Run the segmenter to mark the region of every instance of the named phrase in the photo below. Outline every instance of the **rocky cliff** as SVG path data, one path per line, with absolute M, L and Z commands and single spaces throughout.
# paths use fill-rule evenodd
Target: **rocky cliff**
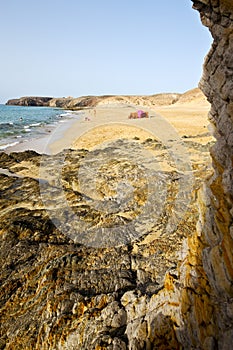
M 30 97 L 22 97 L 18 99 L 12 99 L 7 101 L 6 105 L 27 106 L 47 106 L 49 105 L 49 101 L 52 100 L 52 97 L 36 97 L 32 96 Z
M 213 45 L 205 60 L 203 76 L 200 85 L 211 105 L 209 117 L 217 141 L 211 150 L 214 173 L 199 194 L 199 204 L 200 216 L 197 227 L 197 233 L 188 239 L 188 252 L 184 288 L 182 294 L 183 314 L 185 318 L 186 340 L 186 348 L 190 343 L 194 349 L 231 349 L 233 338 L 233 289 L 232 285 L 233 277 L 233 228 L 232 224 L 233 188 L 232 174 L 233 146 L 233 48 L 233 2 L 229 0 L 207 0 L 203 1 L 193 1 L 195 9 L 200 12 L 202 23 L 208 27 L 213 37 Z

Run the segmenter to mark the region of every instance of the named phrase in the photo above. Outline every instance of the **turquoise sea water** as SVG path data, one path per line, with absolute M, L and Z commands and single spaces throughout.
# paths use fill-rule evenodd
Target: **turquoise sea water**
M 10 146 L 16 145 L 17 143 L 24 142 L 33 138 L 40 137 L 48 133 L 55 124 L 59 122 L 64 122 L 64 120 L 74 117 L 75 116 L 71 112 L 62 110 L 57 108 L 35 107 L 28 107 L 0 105 L 0 150 L 4 150 Z

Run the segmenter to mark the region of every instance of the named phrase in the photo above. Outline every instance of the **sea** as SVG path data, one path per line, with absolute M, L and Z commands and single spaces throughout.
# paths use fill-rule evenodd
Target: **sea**
M 76 118 L 79 119 L 80 117 L 79 113 L 73 113 L 70 111 L 66 111 L 63 109 L 47 107 L 13 106 L 0 104 L 0 151 L 4 151 L 9 147 L 17 145 L 19 143 L 26 142 L 36 138 L 39 138 L 45 136 L 50 133 L 52 129 L 56 127 L 57 123 L 63 123 L 67 121 L 72 118 Z

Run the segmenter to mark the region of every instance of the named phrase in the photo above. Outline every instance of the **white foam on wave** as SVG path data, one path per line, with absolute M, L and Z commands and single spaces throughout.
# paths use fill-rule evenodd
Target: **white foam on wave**
M 59 115 L 60 118 L 64 118 L 62 117 L 66 118 L 75 117 L 77 114 L 69 112 L 62 114 Z
M 58 115 L 61 117 L 74 116 L 74 113 L 73 113 L 69 111 L 65 112 L 67 113 L 62 113 Z
M 0 146 L 0 150 L 3 150 L 9 147 L 12 147 L 18 144 L 20 142 L 12 142 L 14 143 L 10 143 L 3 145 Z
M 26 125 L 28 126 L 24 126 L 24 131 L 26 132 L 30 132 L 31 131 L 30 126 L 31 125 Z
M 0 122 L 0 125 L 14 125 L 14 123 L 13 122 L 9 122 L 5 121 L 7 122 Z
M 40 123 L 32 123 L 34 124 L 30 124 L 29 127 L 33 127 L 40 126 L 42 124 Z

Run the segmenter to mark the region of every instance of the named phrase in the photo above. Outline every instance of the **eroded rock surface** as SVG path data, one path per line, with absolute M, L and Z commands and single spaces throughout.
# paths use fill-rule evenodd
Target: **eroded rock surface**
M 179 172 L 167 148 L 155 139 L 148 139 L 142 143 L 138 140 L 116 140 L 92 151 L 80 150 L 67 150 L 55 156 L 42 156 L 32 151 L 0 155 L 0 167 L 8 171 L 8 175 L 0 173 L 1 202 L 0 221 L 1 243 L 1 349 L 14 349 L 178 349 L 183 338 L 183 326 L 181 314 L 181 295 L 183 287 L 181 280 L 181 268 L 186 256 L 186 239 L 192 235 L 198 215 L 195 203 L 196 190 L 210 171 L 208 150 L 209 146 L 190 141 L 188 137 L 184 139 L 188 155 L 198 152 L 198 162 L 191 161 L 193 183 L 184 190 L 185 179 L 190 180 L 190 171 Z M 179 190 L 181 194 L 179 201 L 175 203 Z M 204 160 L 200 168 L 200 159 Z
M 199 204 L 200 216 L 197 228 L 197 233 L 188 239 L 189 254 L 187 260 L 184 288 L 182 295 L 183 312 L 186 332 L 186 338 L 183 344 L 191 344 L 193 349 L 232 349 L 233 333 L 233 290 L 232 286 L 233 276 L 232 206 L 233 183 L 232 179 L 233 139 L 233 97 L 232 93 L 233 85 L 233 2 L 228 0 L 213 0 L 193 1 L 194 7 L 200 12 L 202 23 L 208 27 L 213 37 L 213 45 L 205 60 L 204 71 L 200 86 L 211 105 L 209 117 L 217 142 L 211 149 L 211 155 L 213 160 L 214 174 L 199 193 Z

